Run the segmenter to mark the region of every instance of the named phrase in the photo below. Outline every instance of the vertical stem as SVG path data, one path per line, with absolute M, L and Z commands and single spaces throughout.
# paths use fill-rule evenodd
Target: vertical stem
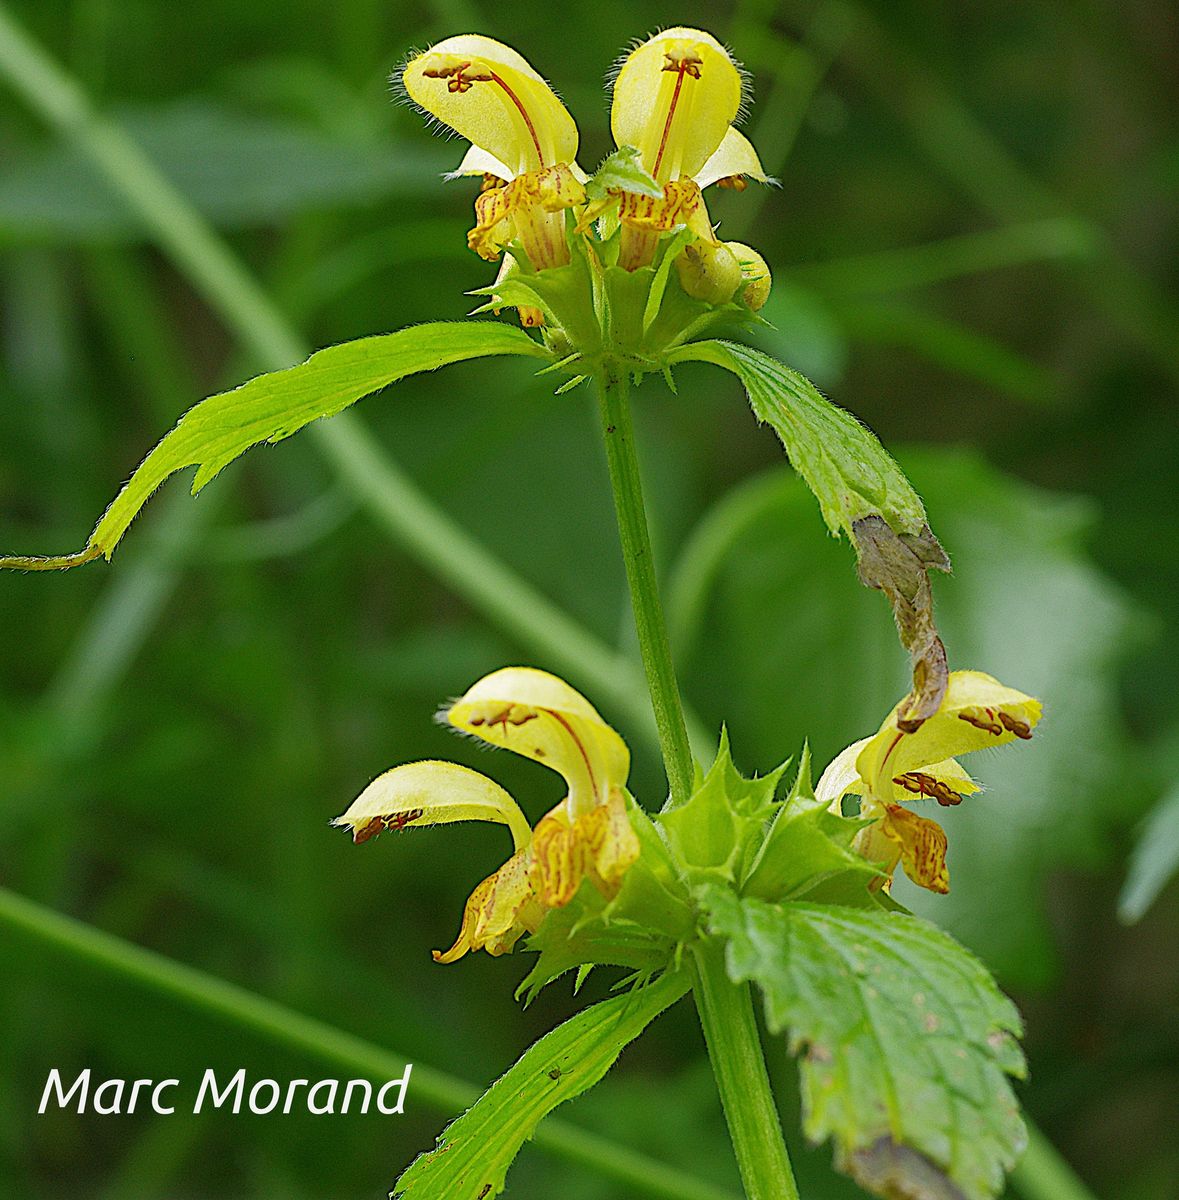
M 728 978 L 721 946 L 706 942 L 695 949 L 694 994 L 735 1153 L 748 1200 L 798 1200 L 798 1193 L 768 1078 L 748 984 L 736 985 Z M 601 417 L 621 542 L 639 642 L 673 802 L 683 803 L 692 792 L 694 769 L 653 560 L 631 418 L 627 374 L 621 365 L 607 362 L 596 376 Z
M 622 549 L 637 633 L 672 799 L 676 804 L 685 802 L 693 790 L 694 766 L 658 588 L 634 440 L 629 401 L 629 381 L 624 367 L 608 363 L 596 377 L 602 425 Z
M 696 972 L 695 997 L 727 1123 L 748 1200 L 799 1200 L 799 1193 L 782 1135 L 780 1120 L 769 1081 L 748 984 L 735 985 L 726 974 L 722 945 L 707 941 L 696 947 L 694 954 Z

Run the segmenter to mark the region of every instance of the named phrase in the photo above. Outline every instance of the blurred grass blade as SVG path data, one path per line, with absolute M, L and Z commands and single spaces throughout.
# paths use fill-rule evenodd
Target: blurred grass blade
M 108 560 L 134 517 L 165 479 L 185 466 L 198 466 L 192 489 L 194 496 L 232 461 L 254 445 L 288 438 L 315 420 L 336 415 L 355 401 L 411 374 L 474 358 L 505 354 L 547 357 L 547 350 L 521 330 L 494 322 L 440 322 L 414 326 L 389 334 L 364 338 L 320 350 L 298 366 L 260 376 L 230 391 L 209 397 L 189 410 L 140 465 L 99 522 L 84 552 L 64 559 L 47 559 L 44 565 L 71 566 L 103 554 Z M 29 567 L 30 558 L 0 559 L 0 566 Z
M 514 1065 L 470 1109 L 445 1129 L 435 1149 L 419 1157 L 398 1180 L 393 1195 L 409 1200 L 455 1200 L 498 1196 L 503 1190 L 508 1169 L 541 1120 L 558 1105 L 585 1092 L 599 1082 L 623 1051 L 656 1017 L 685 994 L 690 986 L 685 975 L 665 975 L 655 982 L 586 1008 L 534 1043 Z
M 120 108 L 114 115 L 172 183 L 211 222 L 222 229 L 274 225 L 325 207 L 344 208 L 434 187 L 449 161 L 444 151 L 383 140 L 378 144 L 355 145 L 317 133 L 289 120 L 244 113 L 207 98 L 192 98 L 159 105 Z M 0 238 L 60 242 L 125 242 L 144 239 L 145 231 L 132 206 L 92 169 L 85 155 L 77 148 L 62 143 L 10 158 L 0 179 Z
M 1118 902 L 1118 916 L 1125 924 L 1134 924 L 1143 917 L 1163 889 L 1179 870 L 1179 787 L 1171 792 L 1155 806 L 1147 817 L 1138 840 L 1131 854 L 1128 875 Z
M 389 1050 L 224 981 L 113 936 L 0 888 L 0 928 L 79 964 L 119 976 L 217 1018 L 323 1062 L 377 1081 L 396 1078 L 405 1072 L 406 1059 Z M 539 1147 L 626 1186 L 628 1193 L 670 1200 L 737 1200 L 730 1194 L 601 1137 L 552 1119 L 536 1128 L 533 1139 Z M 418 1062 L 413 1063 L 412 1090 L 416 1099 L 434 1108 L 449 1111 L 471 1107 L 480 1097 L 479 1087 Z M 659 1011 L 680 996 L 675 979 L 652 985 L 650 1004 L 662 1000 Z M 639 1013 L 646 1011 L 643 999 L 626 996 Z M 634 1020 L 622 1008 L 621 1021 Z

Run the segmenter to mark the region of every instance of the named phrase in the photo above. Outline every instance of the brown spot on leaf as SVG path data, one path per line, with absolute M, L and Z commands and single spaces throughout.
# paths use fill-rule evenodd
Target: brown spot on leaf
M 929 579 L 929 570 L 950 571 L 950 560 L 927 525 L 918 535 L 898 534 L 877 514 L 853 521 L 852 534 L 857 553 L 859 578 L 864 585 L 884 592 L 892 606 L 902 644 L 911 656 L 914 686 L 897 717 L 897 727 L 904 732 L 912 733 L 937 711 L 946 690 L 949 674 L 946 652 L 934 622 L 932 590 Z
M 914 1148 L 896 1142 L 886 1136 L 866 1147 L 854 1151 L 838 1164 L 861 1187 L 884 1200 L 966 1200 L 965 1194 L 950 1180 L 943 1170 Z

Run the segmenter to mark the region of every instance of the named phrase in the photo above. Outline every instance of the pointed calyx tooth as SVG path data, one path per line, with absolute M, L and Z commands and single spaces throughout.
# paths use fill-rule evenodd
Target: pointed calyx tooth
M 856 548 L 858 576 L 864 585 L 884 592 L 892 606 L 901 642 L 911 656 L 914 686 L 896 721 L 902 732 L 914 732 L 939 709 L 948 683 L 949 673 L 946 652 L 934 620 L 929 570 L 951 571 L 950 559 L 927 525 L 917 534 L 897 534 L 879 514 L 873 514 L 852 522 L 852 537 Z

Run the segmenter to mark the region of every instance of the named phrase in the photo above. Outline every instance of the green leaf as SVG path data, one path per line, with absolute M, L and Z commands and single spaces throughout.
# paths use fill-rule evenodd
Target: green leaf
M 789 796 L 779 810 L 741 887 L 742 894 L 766 900 L 794 899 L 808 894 L 821 884 L 829 885 L 836 876 L 847 876 L 848 895 L 857 896 L 864 906 L 876 905 L 867 889 L 869 882 L 879 874 L 878 870 L 850 848 L 851 841 L 864 823 L 831 813 L 825 804 L 815 798 L 810 778 L 809 748 L 804 753 L 799 772 Z
M 824 518 L 832 533 L 852 533 L 852 522 L 878 513 L 897 533 L 920 534 L 926 523 L 924 506 L 907 478 L 875 436 L 851 414 L 831 403 L 804 377 L 763 352 L 731 341 L 694 342 L 672 353 L 672 361 L 708 361 L 731 371 L 741 377 L 756 417 L 776 430 L 794 467 L 818 498 Z
M 1169 881 L 1179 870 L 1179 787 L 1154 806 L 1148 815 L 1131 856 L 1129 871 L 1118 905 L 1119 918 L 1130 925 L 1140 920 Z
M 642 165 L 639 152 L 635 147 L 624 146 L 617 149 L 605 158 L 585 185 L 587 198 L 592 201 L 604 200 L 611 191 L 621 191 L 661 199 L 664 194 L 663 188 L 658 182 Z
M 705 896 L 713 931 L 727 939 L 727 965 L 734 982 L 755 981 L 763 992 L 769 1029 L 787 1034 L 791 1052 L 799 1056 L 805 1132 L 812 1141 L 833 1140 L 837 1167 L 879 1196 L 942 1200 L 985 1200 L 998 1195 L 1027 1138 L 1008 1076 L 1023 1076 L 1024 1060 L 1015 1039 L 1022 1029 L 1018 1013 L 979 961 L 933 925 L 908 915 L 801 903 L 771 905 L 714 887 Z
M 390 334 L 368 337 L 321 350 L 298 366 L 256 377 L 232 391 L 208 397 L 189 410 L 140 465 L 99 522 L 84 552 L 70 559 L 87 562 L 100 553 L 109 558 L 132 520 L 163 481 L 185 466 L 198 466 L 192 488 L 194 496 L 222 469 L 252 446 L 289 437 L 317 419 L 334 415 L 358 400 L 410 374 L 473 358 L 507 354 L 548 357 L 548 352 L 520 329 L 492 322 L 442 322 L 413 326 Z M 46 559 L 41 565 L 73 565 L 68 559 Z M 31 566 L 30 559 L 15 559 L 1 565 Z
M 419 1157 L 399 1178 L 392 1195 L 409 1200 L 489 1200 L 503 1191 L 507 1170 L 540 1121 L 562 1103 L 585 1092 L 602 1079 L 621 1053 L 656 1017 L 686 993 L 690 984 L 685 974 L 667 974 L 653 982 L 585 1009 L 536 1042 L 469 1110 L 446 1128 L 434 1150 Z
M 1048 716 L 1025 752 L 971 758 L 968 765 L 987 790 L 935 815 L 948 834 L 952 892 L 938 897 L 897 878 L 892 895 L 915 912 L 931 917 L 978 953 L 1007 985 L 1042 989 L 1051 979 L 1057 962 L 1044 899 L 1046 885 L 1058 869 L 1091 871 L 1110 858 L 1124 829 L 1161 790 L 1153 780 L 1136 785 L 1144 756 L 1130 754 L 1116 687 L 1119 660 L 1136 631 L 1135 612 L 1085 554 L 1092 512 L 1084 502 L 1014 481 L 967 451 L 933 449 L 905 452 L 900 460 L 925 499 L 947 544 L 961 547 L 953 579 L 935 580 L 936 614 L 954 668 L 978 668 L 1044 701 Z M 669 618 L 685 689 L 703 703 L 705 723 L 724 719 L 752 765 L 772 764 L 805 731 L 813 749 L 817 773 L 848 743 L 872 733 L 911 684 L 879 597 L 859 585 L 842 550 L 808 517 L 813 501 L 798 480 L 780 468 L 746 481 L 715 508 L 688 542 L 671 580 Z M 838 686 L 797 687 L 798 679 L 842 680 Z

